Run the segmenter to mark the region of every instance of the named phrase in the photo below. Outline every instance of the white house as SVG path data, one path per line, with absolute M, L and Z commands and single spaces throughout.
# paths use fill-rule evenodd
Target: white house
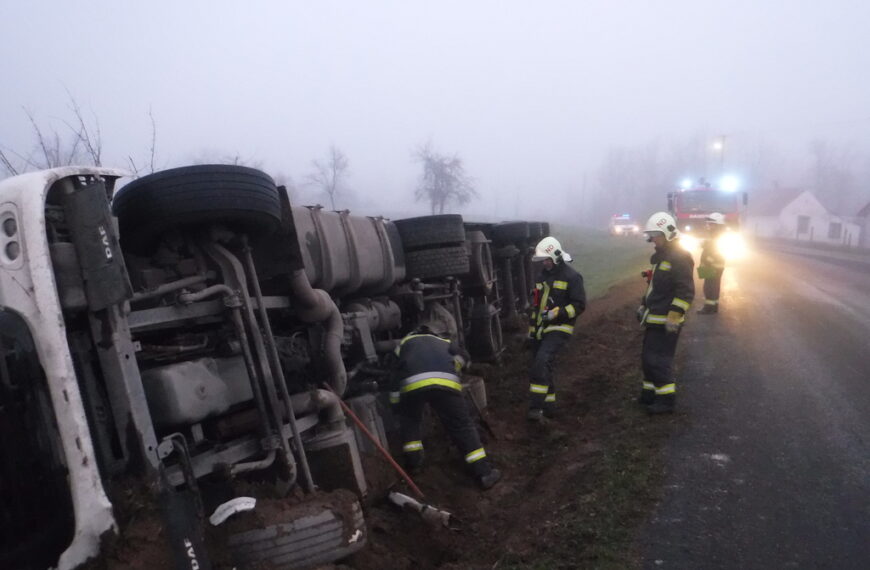
M 750 204 L 745 227 L 749 232 L 761 237 L 788 239 L 835 245 L 857 246 L 861 243 L 862 226 L 845 217 L 832 213 L 809 191 L 792 190 L 777 193 L 776 199 L 762 200 L 760 204 Z

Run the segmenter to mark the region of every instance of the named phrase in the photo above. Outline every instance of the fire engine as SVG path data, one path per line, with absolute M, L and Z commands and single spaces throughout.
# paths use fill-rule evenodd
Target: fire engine
M 705 220 L 710 214 L 717 212 L 723 215 L 729 231 L 723 238 L 728 245 L 726 256 L 730 258 L 740 258 L 745 248 L 739 229 L 744 218 L 748 199 L 748 193 L 737 191 L 738 183 L 733 177 L 724 177 L 716 188 L 702 177 L 696 184 L 684 180 L 680 190 L 668 193 L 668 210 L 674 217 L 682 236 L 683 247 L 691 251 L 699 249 L 702 240 L 707 239 L 709 232 Z

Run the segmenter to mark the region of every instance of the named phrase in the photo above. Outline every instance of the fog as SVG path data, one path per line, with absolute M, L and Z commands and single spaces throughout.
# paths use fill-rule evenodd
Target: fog
M 412 156 L 427 141 L 440 152 L 461 157 L 479 195 L 467 205 L 453 208 L 471 218 L 541 218 L 598 225 L 609 212 L 629 209 L 638 216 L 666 206 L 664 192 L 682 178 L 735 173 L 752 193 L 785 187 L 807 187 L 848 215 L 870 199 L 870 73 L 870 3 L 859 0 L 676 1 L 524 2 L 223 2 L 4 2 L 0 11 L 0 148 L 24 170 L 36 143 L 28 112 L 43 129 L 68 135 L 72 100 L 99 129 L 105 166 L 149 164 L 153 134 L 157 169 L 205 161 L 240 160 L 296 184 L 299 201 L 329 203 L 307 180 L 314 160 L 324 158 L 332 144 L 349 158 L 346 188 L 336 199 L 336 207 L 394 215 L 428 213 L 428 204 L 413 201 L 421 166 Z M 710 146 L 724 136 L 724 156 Z

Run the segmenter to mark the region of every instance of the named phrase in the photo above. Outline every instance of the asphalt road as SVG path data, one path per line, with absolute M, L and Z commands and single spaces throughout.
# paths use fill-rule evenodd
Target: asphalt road
M 663 498 L 639 537 L 644 568 L 727 569 L 769 569 L 792 568 L 870 569 L 870 271 L 782 253 L 757 253 L 740 265 L 725 270 L 720 313 L 714 316 L 693 315 L 681 337 L 678 355 L 676 434 L 665 449 L 666 477 Z M 696 309 L 703 301 L 701 282 L 697 281 Z

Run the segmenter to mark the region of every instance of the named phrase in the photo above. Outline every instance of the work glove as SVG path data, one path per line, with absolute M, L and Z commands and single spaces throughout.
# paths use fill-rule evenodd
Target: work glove
M 638 321 L 638 322 L 642 323 L 643 321 L 643 317 L 646 309 L 644 305 L 641 305 L 637 308 L 636 313 L 636 317 Z
M 454 367 L 457 374 L 461 372 L 465 368 L 470 367 L 470 362 L 466 363 L 466 361 L 464 357 L 460 355 L 454 355 Z
M 668 311 L 667 318 L 665 324 L 665 328 L 668 333 L 675 333 L 679 331 L 681 324 L 682 314 L 676 311 Z
M 555 321 L 558 317 L 560 313 L 560 307 L 557 306 L 553 308 L 542 313 L 542 320 L 545 322 L 551 322 Z

